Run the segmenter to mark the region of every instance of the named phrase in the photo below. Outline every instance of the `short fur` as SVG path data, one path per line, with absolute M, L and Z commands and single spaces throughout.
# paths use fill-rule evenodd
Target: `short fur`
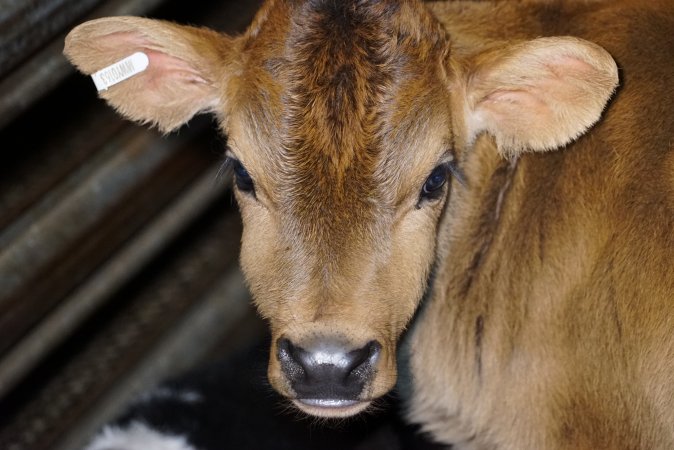
M 674 119 L 670 89 L 674 82 L 674 7 L 667 1 L 456 1 L 425 4 L 412 0 L 268 0 L 244 35 L 233 38 L 202 30 L 138 18 L 109 18 L 81 25 L 68 37 L 65 54 L 87 74 L 138 50 L 150 53 L 150 71 L 111 88 L 103 97 L 131 119 L 155 123 L 165 132 L 175 128 L 199 111 L 215 111 L 230 142 L 229 154 L 246 167 L 255 185 L 255 194 L 236 191 L 244 222 L 241 262 L 258 309 L 270 322 L 273 337 L 268 379 L 279 392 L 294 400 L 296 396 L 279 363 L 275 342 L 282 337 L 299 345 L 335 337 L 357 349 L 374 340 L 383 348 L 355 408 L 331 409 L 295 404 L 310 414 L 329 416 L 352 415 L 392 388 L 396 378 L 396 346 L 424 294 L 429 298 L 409 339 L 412 380 L 409 415 L 437 439 L 467 449 L 674 449 L 674 333 L 674 272 L 671 265 L 674 255 Z M 449 163 L 464 177 L 448 181 L 440 198 L 426 200 L 420 192 L 436 166 Z M 620 67 L 621 85 L 615 98 L 603 112 L 618 84 L 618 71 L 612 55 Z M 172 110 L 161 107 L 170 98 Z

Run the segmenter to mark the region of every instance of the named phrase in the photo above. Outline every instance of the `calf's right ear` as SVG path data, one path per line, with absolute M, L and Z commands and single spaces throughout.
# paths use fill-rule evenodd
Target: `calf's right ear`
M 129 119 L 157 126 L 163 132 L 170 132 L 186 122 L 199 112 L 213 112 L 217 114 L 226 114 L 227 87 L 238 62 L 237 40 L 210 30 L 178 25 L 163 21 L 134 17 L 109 17 L 86 22 L 73 29 L 66 38 L 64 54 L 81 72 L 90 75 L 107 68 L 132 55 L 142 52 L 141 61 L 148 65 L 135 75 L 107 87 L 99 88 L 99 94 L 121 114 Z
M 525 151 L 541 151 L 555 149 L 578 137 L 597 121 L 618 83 L 617 67 L 612 57 L 602 47 L 574 37 L 551 37 L 512 44 L 475 56 L 464 76 L 466 137 L 469 144 L 479 133 L 486 132 L 495 137 L 499 151 L 506 156 L 513 156 Z

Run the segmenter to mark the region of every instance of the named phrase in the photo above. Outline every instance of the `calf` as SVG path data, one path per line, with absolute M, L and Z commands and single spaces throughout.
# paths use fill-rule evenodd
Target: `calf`
M 674 8 L 663 2 L 540 1 L 423 3 L 412 0 L 268 0 L 244 35 L 232 38 L 209 30 L 132 17 L 105 18 L 80 25 L 67 36 L 65 54 L 83 73 L 94 74 L 102 96 L 124 116 L 171 132 L 199 112 L 214 112 L 228 141 L 227 155 L 235 175 L 235 191 L 244 222 L 241 263 L 260 314 L 269 320 L 273 337 L 267 374 L 273 387 L 304 412 L 321 417 L 346 417 L 364 410 L 396 384 L 396 348 L 423 297 L 427 298 L 405 347 L 410 373 L 408 413 L 438 440 L 469 449 L 674 448 L 674 352 L 673 277 L 674 174 L 672 101 Z M 618 68 L 609 53 L 591 40 L 605 47 L 620 61 L 623 85 L 598 126 L 593 128 L 618 84 Z M 113 65 L 132 54 L 136 62 Z

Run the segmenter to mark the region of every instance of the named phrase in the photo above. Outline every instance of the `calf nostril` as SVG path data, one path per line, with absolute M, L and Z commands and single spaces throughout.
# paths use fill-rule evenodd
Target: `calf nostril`
M 277 343 L 277 356 L 281 364 L 282 369 L 291 382 L 306 376 L 304 367 L 301 363 L 301 349 L 294 346 L 287 338 L 280 338 Z
M 366 375 L 360 372 L 372 370 L 378 357 L 381 347 L 381 345 L 375 341 L 371 341 L 363 347 L 352 351 L 347 354 L 348 365 L 345 369 L 345 376 L 355 375 L 359 376 Z

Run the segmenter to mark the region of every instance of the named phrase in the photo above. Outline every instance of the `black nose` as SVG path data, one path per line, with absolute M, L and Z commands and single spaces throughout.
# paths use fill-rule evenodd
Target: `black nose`
M 318 341 L 314 344 L 305 348 L 297 346 L 284 337 L 278 340 L 278 356 L 282 369 L 296 394 L 298 399 L 324 399 L 357 400 L 367 381 L 371 379 L 381 346 L 377 341 L 370 341 L 364 347 L 353 350 L 347 349 L 344 345 L 334 341 Z

